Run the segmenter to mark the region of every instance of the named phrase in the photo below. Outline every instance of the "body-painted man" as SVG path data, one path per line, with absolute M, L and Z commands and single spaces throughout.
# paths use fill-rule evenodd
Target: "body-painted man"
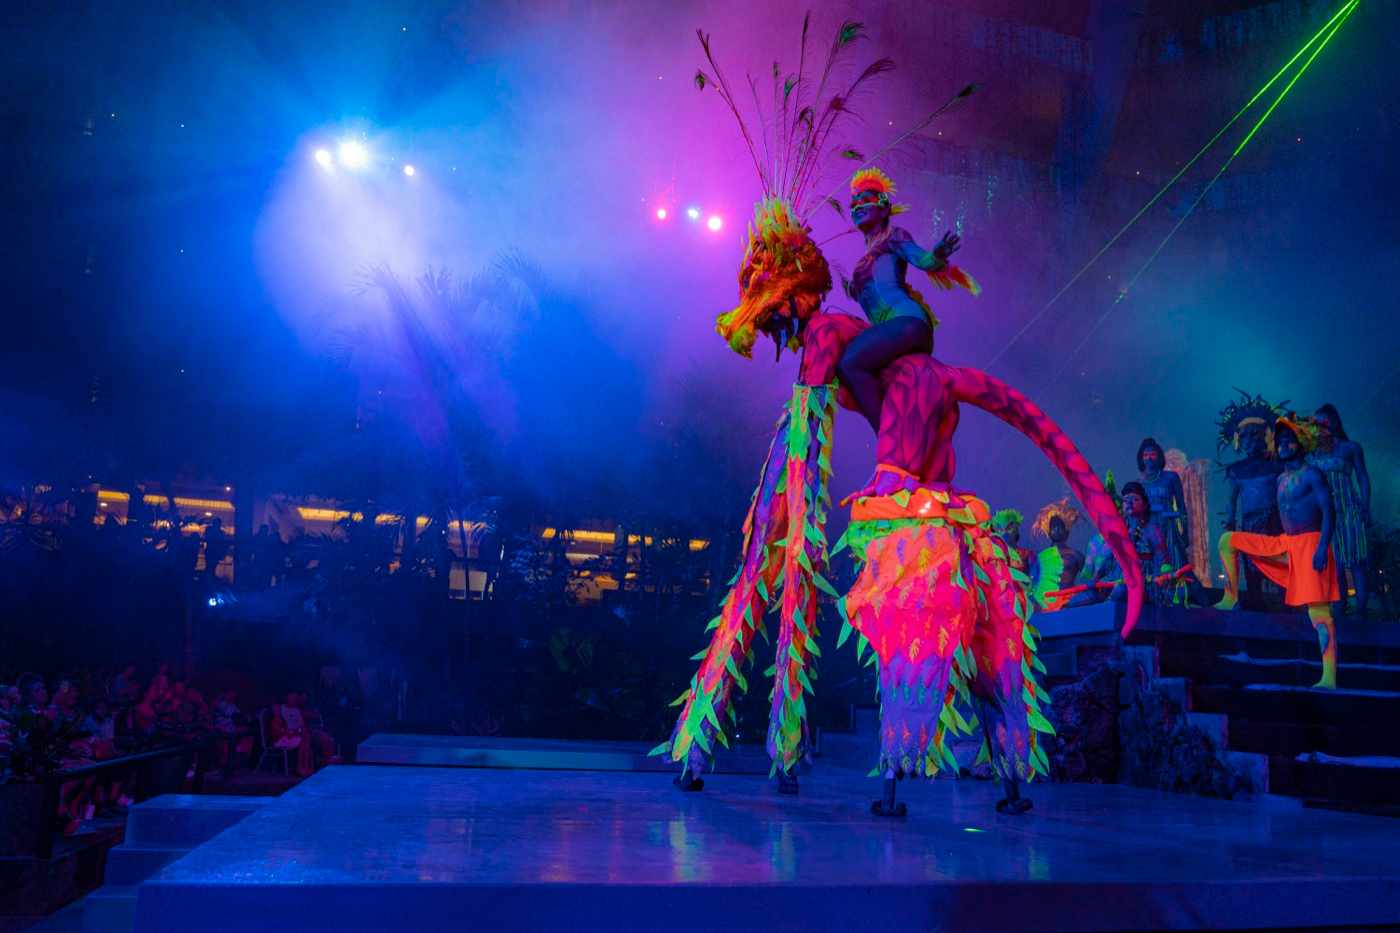
M 1277 501 L 1277 480 L 1282 468 L 1273 455 L 1273 426 L 1282 411 L 1262 398 L 1241 392 L 1241 399 L 1232 402 L 1222 410 L 1217 441 L 1218 449 L 1229 447 L 1241 453 L 1243 458 L 1226 466 L 1225 473 L 1230 486 L 1230 499 L 1226 514 L 1225 530 L 1276 536 L 1281 530 Z M 1278 591 L 1250 561 L 1244 565 L 1245 590 L 1240 597 L 1245 608 L 1260 610 L 1268 608 L 1266 600 L 1274 598 Z
M 1226 532 L 1221 536 L 1219 550 L 1228 580 L 1226 594 L 1216 608 L 1228 610 L 1236 606 L 1239 594 L 1239 554 L 1253 562 L 1264 575 L 1283 588 L 1287 605 L 1305 607 L 1317 634 L 1322 662 L 1322 676 L 1315 688 L 1336 689 L 1336 634 L 1331 605 L 1338 597 L 1337 571 L 1330 547 L 1334 528 L 1334 512 L 1326 479 L 1320 471 L 1306 462 L 1306 454 L 1315 449 L 1320 427 L 1307 419 L 1279 418 L 1275 428 L 1275 446 L 1282 470 L 1275 486 L 1282 531 L 1278 536 L 1241 532 Z
M 1337 609 L 1345 614 L 1348 593 L 1345 575 L 1349 570 L 1355 588 L 1357 615 L 1366 617 L 1369 591 L 1368 527 L 1370 523 L 1370 483 L 1362 447 L 1348 438 L 1336 407 L 1329 403 L 1320 407 L 1313 417 L 1321 429 L 1317 449 L 1308 455 L 1309 463 L 1321 470 L 1326 477 L 1334 506 L 1336 529 L 1333 547 L 1338 566 L 1340 599 Z
M 1152 521 L 1160 526 L 1167 541 L 1168 557 L 1173 569 L 1189 563 L 1190 526 L 1185 494 L 1180 476 L 1175 472 L 1165 469 L 1166 461 L 1165 450 L 1151 437 L 1142 440 L 1137 453 L 1137 463 L 1140 473 L 1140 481 L 1148 497 Z
M 1036 571 L 1034 595 L 1037 606 L 1047 611 L 1062 608 L 1061 604 L 1047 599 L 1046 594 L 1066 589 L 1074 584 L 1085 564 L 1085 555 L 1068 544 L 1069 534 L 1079 518 L 1079 513 L 1066 498 L 1047 505 L 1040 510 L 1033 527 L 1036 533 L 1049 542 L 1049 546 L 1037 554 L 1035 559 Z

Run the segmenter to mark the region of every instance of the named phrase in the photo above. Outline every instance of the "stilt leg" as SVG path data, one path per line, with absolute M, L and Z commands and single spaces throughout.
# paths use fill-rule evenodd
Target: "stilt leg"
M 894 818 L 904 818 L 907 814 L 907 806 L 902 802 L 895 802 L 897 779 L 895 773 L 891 770 L 886 772 L 883 784 L 882 798 L 873 802 L 871 806 L 871 813 L 875 815 Z
M 1219 553 L 1227 578 L 1227 585 L 1224 597 L 1214 607 L 1221 610 L 1233 610 L 1237 604 L 1239 597 L 1239 576 L 1238 555 L 1232 543 L 1232 532 L 1225 532 L 1219 540 Z
M 977 696 L 975 700 L 994 768 L 1001 778 L 1006 796 L 996 804 L 997 812 L 1012 815 L 1020 815 L 1032 809 L 1032 801 L 1020 793 L 1019 784 L 1009 757 L 1004 753 L 997 735 L 997 725 L 1002 719 L 1001 709 L 993 702 Z

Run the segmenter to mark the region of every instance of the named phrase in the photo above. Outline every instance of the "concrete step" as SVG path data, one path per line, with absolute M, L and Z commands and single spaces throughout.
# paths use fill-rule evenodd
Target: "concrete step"
M 183 795 L 164 795 L 135 806 L 130 810 L 125 838 L 128 844 L 151 848 L 191 848 L 205 841 L 259 809 L 271 798 Z
M 1199 683 L 1235 686 L 1262 684 L 1276 684 L 1307 687 L 1316 682 L 1321 674 L 1321 663 L 1314 650 L 1301 657 L 1263 657 L 1241 651 L 1193 656 L 1182 653 L 1170 658 L 1166 665 L 1170 673 L 1184 675 Z M 1342 688 L 1387 691 L 1400 691 L 1400 664 L 1382 663 L 1345 663 L 1339 664 L 1338 681 Z
M 1331 756 L 1323 754 L 1304 754 L 1297 756 L 1274 756 L 1270 757 L 1271 783 L 1276 792 L 1302 798 L 1306 801 L 1341 809 L 1352 809 L 1367 812 L 1400 812 L 1400 758 L 1388 756 Z
M 1319 752 L 1337 756 L 1400 755 L 1400 729 L 1390 728 L 1380 729 L 1368 721 L 1314 722 L 1310 723 L 1257 722 L 1237 718 L 1231 723 L 1230 744 L 1233 749 L 1276 755 L 1295 756 L 1302 753 Z
M 1215 745 L 1217 749 L 1225 750 L 1230 748 L 1230 730 L 1229 717 L 1222 713 L 1188 712 L 1186 717 L 1189 724 L 1199 729 L 1207 735 Z
M 1392 723 L 1400 721 L 1400 692 L 1341 689 L 1333 691 L 1261 684 L 1242 687 L 1192 685 L 1193 710 L 1229 713 L 1232 717 L 1258 723 L 1317 724 L 1347 722 Z
M 104 876 L 106 885 L 136 885 L 155 874 L 167 865 L 188 853 L 191 848 L 152 847 L 128 845 L 117 846 L 109 851 Z
M 121 886 L 107 885 L 87 897 L 83 902 L 82 933 L 133 933 L 137 900 L 137 885 Z
M 1226 763 L 1247 782 L 1250 788 L 1249 793 L 1256 795 L 1271 793 L 1270 772 L 1270 756 L 1256 753 L 1233 751 L 1224 751 L 1223 756 Z
M 1176 703 L 1182 710 L 1187 711 L 1191 710 L 1190 697 L 1190 682 L 1184 677 L 1157 677 L 1153 683 L 1154 687 Z

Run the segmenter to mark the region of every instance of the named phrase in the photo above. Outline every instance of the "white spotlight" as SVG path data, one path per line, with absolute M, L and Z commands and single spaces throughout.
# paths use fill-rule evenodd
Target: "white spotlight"
M 330 170 L 333 166 L 333 158 L 329 150 L 322 148 L 317 148 L 313 154 L 315 160 L 323 169 Z
M 416 168 L 411 164 L 405 164 L 402 169 L 404 176 L 413 177 L 416 175 Z
M 698 221 L 701 215 L 700 208 L 692 206 L 687 209 L 686 213 L 688 218 L 692 221 Z
M 338 159 L 341 164 L 350 169 L 362 169 L 369 163 L 369 150 L 361 143 L 354 140 L 345 140 L 340 143 L 338 149 Z
M 723 222 L 721 218 L 717 215 L 711 215 L 707 221 L 707 226 L 710 231 L 717 232 L 722 228 Z

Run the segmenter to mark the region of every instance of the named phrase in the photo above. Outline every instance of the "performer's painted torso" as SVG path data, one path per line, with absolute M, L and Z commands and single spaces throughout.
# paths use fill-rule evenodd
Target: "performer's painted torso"
M 1261 455 L 1233 463 L 1227 469 L 1227 476 L 1238 492 L 1239 523 L 1238 530 L 1266 534 L 1277 534 L 1280 530 L 1277 507 L 1277 480 L 1282 468 L 1276 461 Z
M 1312 488 L 1306 481 L 1306 472 L 1316 470 L 1300 458 L 1287 465 L 1277 481 L 1277 500 L 1280 518 L 1284 533 L 1294 535 L 1318 531 L 1322 528 L 1322 508 Z
M 933 261 L 932 254 L 920 249 L 905 229 L 891 225 L 886 232 L 872 241 L 866 253 L 854 268 L 850 285 L 850 296 L 858 301 L 865 316 L 875 325 L 900 316 L 926 321 L 936 326 L 937 321 L 913 295 L 907 281 L 907 273 L 911 261 L 926 266 Z

